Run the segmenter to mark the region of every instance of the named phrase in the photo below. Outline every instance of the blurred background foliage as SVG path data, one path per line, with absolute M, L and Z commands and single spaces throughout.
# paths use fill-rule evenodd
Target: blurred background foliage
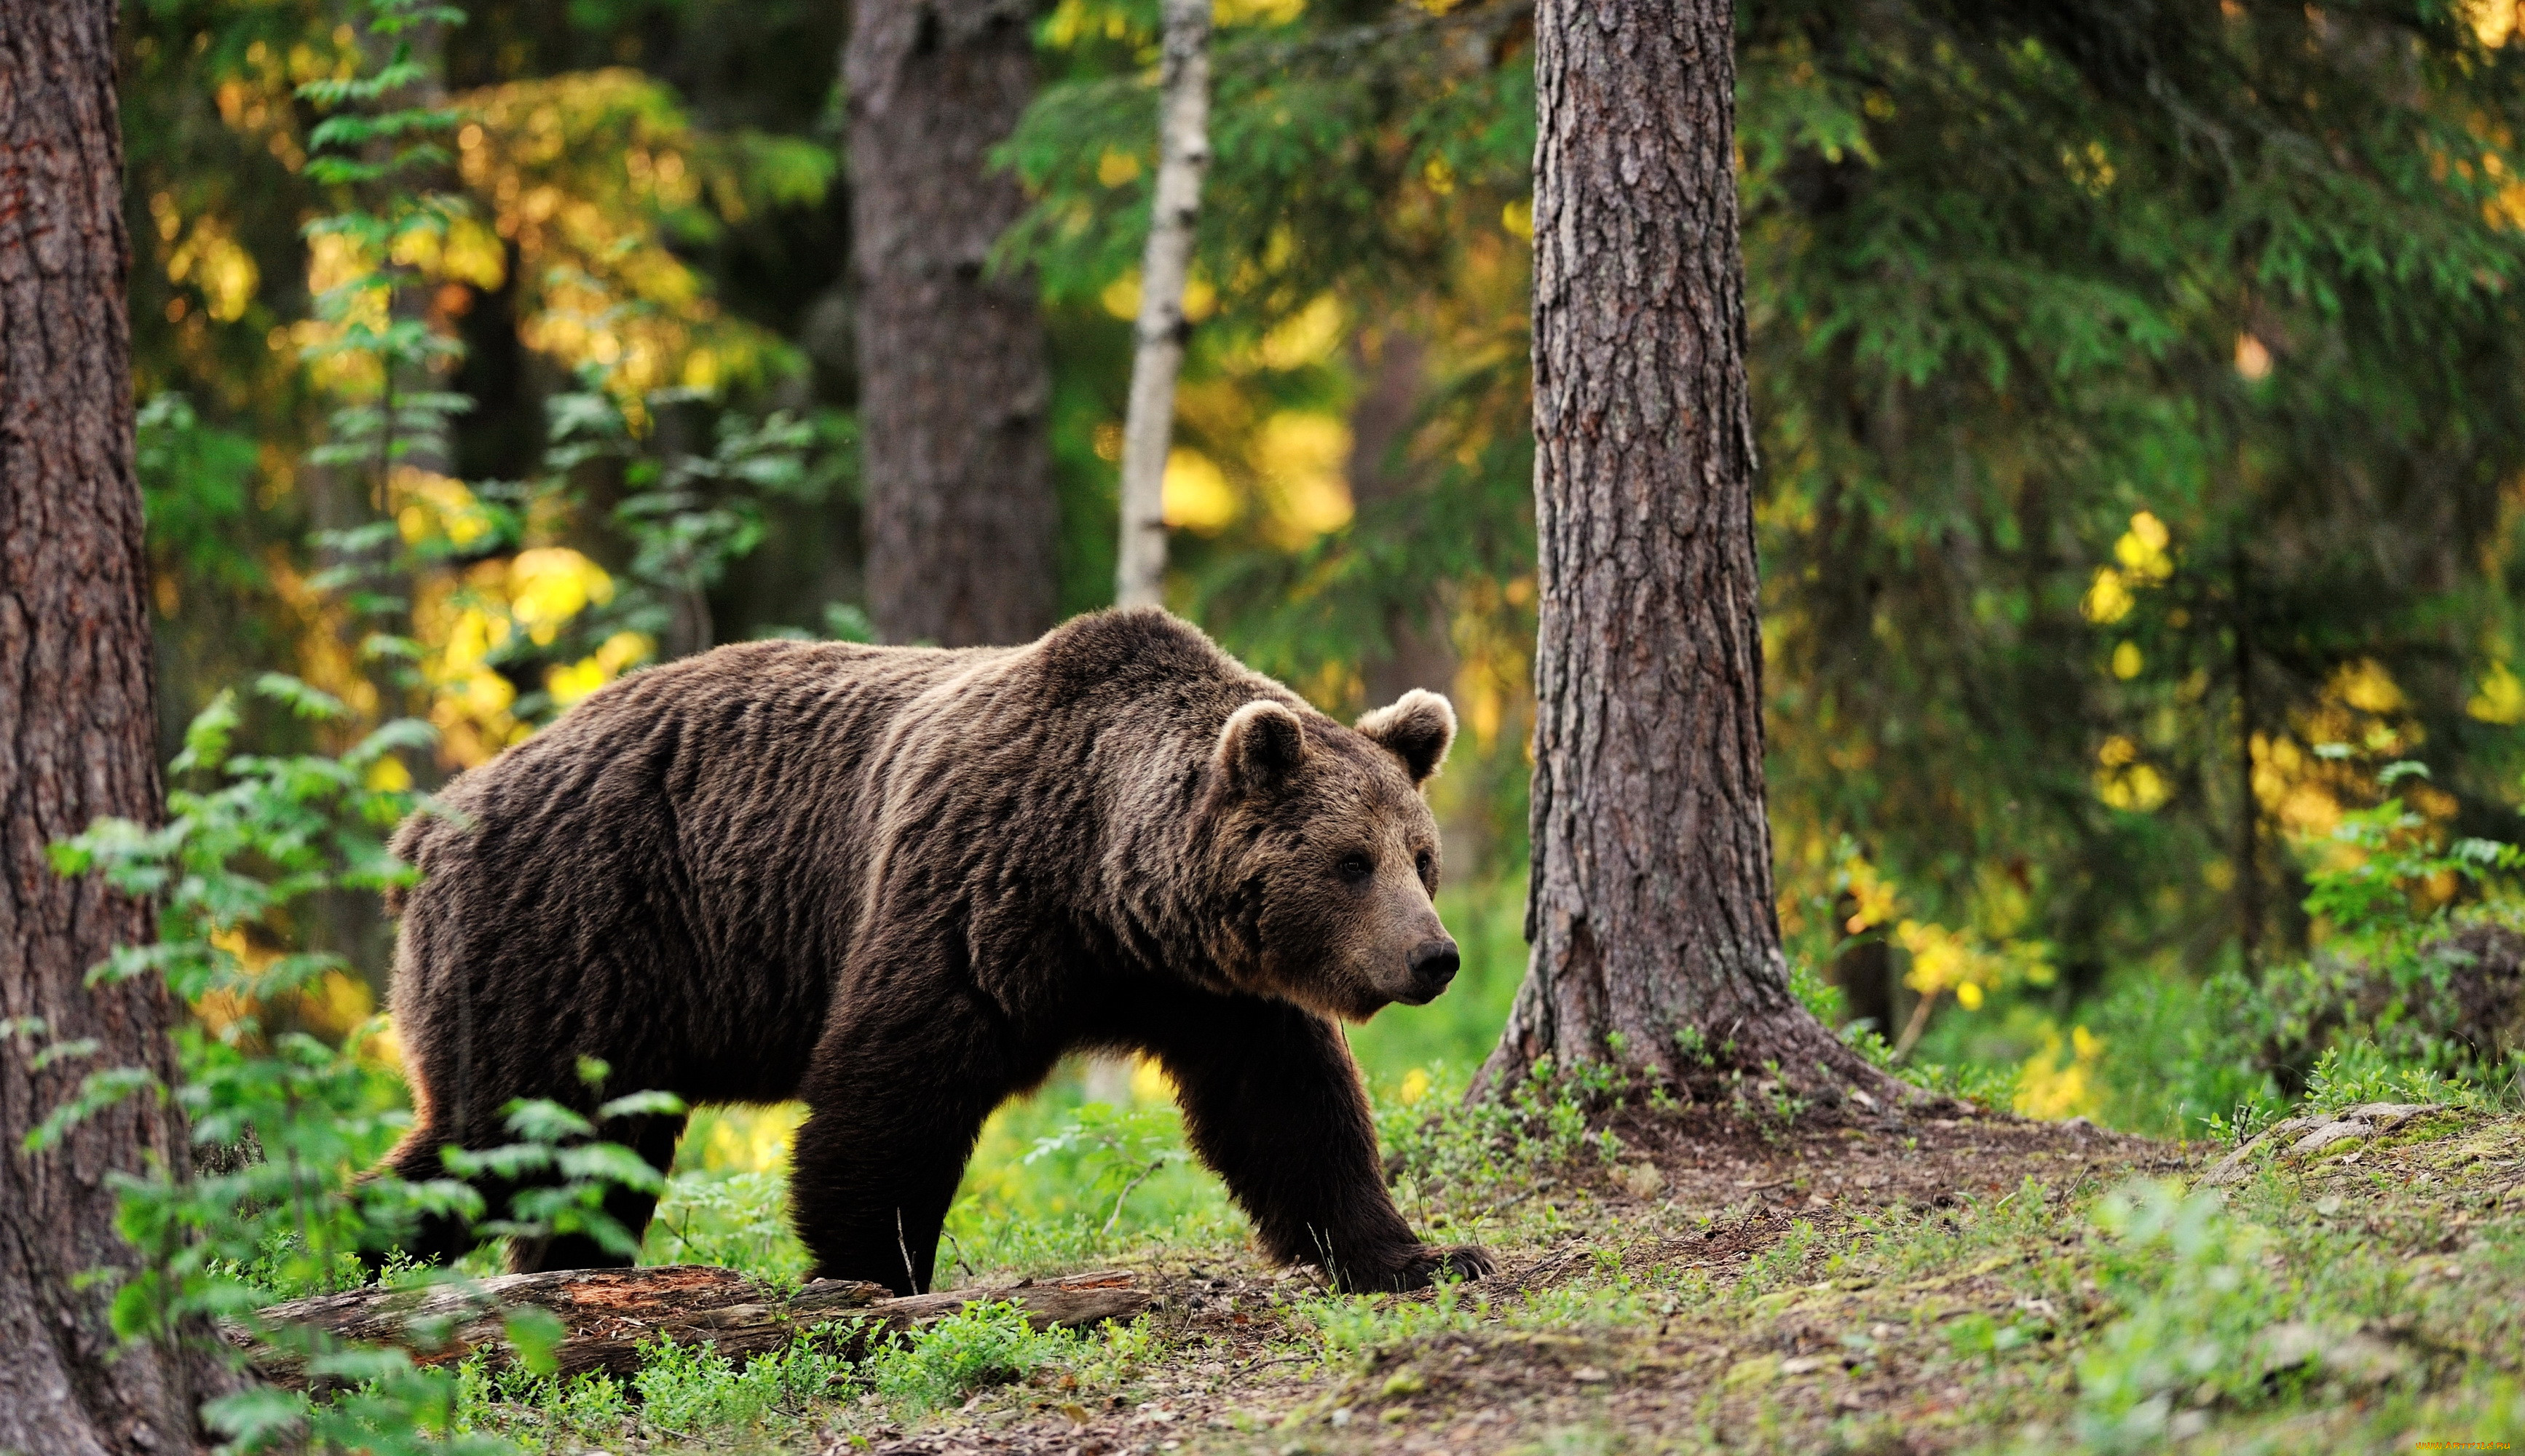
M 2525 767 L 2519 520 L 2525 519 L 2525 52 L 2513 0 L 2134 6 L 2095 0 L 1744 0 L 1739 28 L 1739 151 L 1751 365 L 1761 435 L 1771 795 L 1782 926 L 1817 1008 L 2021 1110 L 2190 1135 L 2297 1092 L 2350 1018 L 2246 1025 L 2383 937 L 2405 953 L 2456 919 L 2503 916 L 2500 888 L 2448 846 L 2518 839 Z M 406 712 L 437 726 L 437 746 L 371 769 L 379 790 L 432 787 L 639 664 L 752 636 L 866 636 L 842 47 L 850 7 L 791 0 L 486 0 L 410 28 L 394 99 L 427 123 L 327 140 L 325 87 L 393 64 L 391 45 L 338 0 L 128 0 L 121 37 L 142 475 L 150 510 L 166 744 L 226 685 L 283 669 L 350 705 L 338 723 L 244 704 L 261 740 L 335 750 Z M 1531 11 L 1513 0 L 1217 0 L 1214 127 L 1165 509 L 1175 528 L 1169 601 L 1233 651 L 1345 716 L 1422 684 L 1452 691 L 1468 732 L 1434 795 L 1448 831 L 1448 916 L 1469 954 L 1458 991 L 1354 1034 L 1369 1072 L 1409 1106 L 1488 1048 L 1521 970 L 1533 580 L 1528 397 Z M 1129 337 L 1154 160 L 1155 0 L 1060 0 L 1030 9 L 1042 89 L 999 156 L 1032 200 L 993 262 L 1038 284 L 1050 364 L 1064 613 L 1108 601 Z M 993 1168 L 1105 1160 L 1062 1196 L 1101 1224 L 1147 1148 L 1128 1086 L 1063 1086 L 994 1125 L 958 1227 L 1045 1211 Z M 374 903 L 338 898 L 274 933 L 353 959 L 289 1015 L 336 1037 L 374 1013 L 386 947 Z M 782 1114 L 700 1123 L 686 1158 L 741 1172 L 777 1166 Z M 2394 903 L 2352 924 L 2306 905 L 2393 845 Z M 1174 1216 L 1185 1172 L 1163 1158 L 1114 1218 Z M 417 138 L 392 174 L 318 165 Z M 367 234 L 318 220 L 389 215 L 391 194 L 422 221 Z

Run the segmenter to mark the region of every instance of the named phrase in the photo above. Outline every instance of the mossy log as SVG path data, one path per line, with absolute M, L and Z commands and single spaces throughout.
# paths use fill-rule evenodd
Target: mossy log
M 277 1342 L 240 1323 L 223 1331 L 263 1380 L 303 1389 L 310 1351 L 359 1344 L 399 1345 L 423 1366 L 448 1364 L 480 1350 L 500 1364 L 514 1358 L 505 1330 L 508 1313 L 531 1305 L 557 1317 L 565 1333 L 556 1350 L 561 1375 L 628 1374 L 639 1368 L 639 1345 L 663 1336 L 680 1344 L 706 1343 L 737 1361 L 784 1346 L 800 1334 L 827 1322 L 850 1326 L 843 1338 L 854 1355 L 884 1334 L 912 1330 L 974 1303 L 1002 1300 L 1021 1305 L 1034 1328 L 1075 1328 L 1139 1316 L 1155 1302 L 1128 1271 L 1101 1271 L 1001 1286 L 980 1286 L 898 1298 L 876 1284 L 818 1280 L 786 1294 L 727 1268 L 683 1265 L 513 1275 L 406 1287 L 371 1286 L 282 1303 L 259 1310 L 256 1326 L 316 1336 Z

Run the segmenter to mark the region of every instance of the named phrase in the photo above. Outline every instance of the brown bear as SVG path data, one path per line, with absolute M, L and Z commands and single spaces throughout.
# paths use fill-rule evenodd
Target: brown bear
M 1419 690 L 1345 728 L 1160 609 L 1088 614 L 1022 648 L 944 650 L 778 641 L 735 645 L 634 674 L 590 697 L 537 736 L 460 777 L 393 842 L 423 878 L 405 896 L 391 1005 L 415 1090 L 416 1125 L 387 1162 L 406 1179 L 442 1178 L 441 1148 L 498 1146 L 511 1099 L 541 1096 L 588 1109 L 599 1094 L 661 1089 L 693 1103 L 807 1102 L 792 1160 L 792 1216 L 819 1276 L 925 1289 L 944 1217 L 986 1115 L 1078 1050 L 1145 1052 L 1173 1079 L 1192 1147 L 1224 1181 L 1274 1258 L 1318 1265 L 1345 1288 L 1394 1290 L 1491 1271 L 1481 1250 L 1422 1244 L 1387 1195 L 1362 1085 L 1337 1023 L 1439 995 L 1460 959 L 1431 903 L 1440 869 L 1437 828 L 1419 791 L 1445 758 L 1456 725 L 1446 699 Z M 513 1268 L 575 1268 L 617 1262 L 582 1236 L 511 1246 Z M 602 1130 L 665 1169 L 684 1119 L 646 1115 Z M 475 1241 L 460 1220 L 425 1223 L 411 1253 L 446 1258 Z M 618 1189 L 607 1205 L 636 1236 L 653 1201 Z M 609 1065 L 605 1090 L 580 1085 L 581 1057 Z

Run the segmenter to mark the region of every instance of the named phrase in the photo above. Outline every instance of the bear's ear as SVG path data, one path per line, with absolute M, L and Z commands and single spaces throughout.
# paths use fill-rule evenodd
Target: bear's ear
M 1245 704 L 1232 713 L 1220 731 L 1215 752 L 1216 764 L 1227 782 L 1240 791 L 1273 788 L 1286 781 L 1303 763 L 1308 752 L 1304 730 L 1299 717 L 1282 704 L 1260 699 Z
M 1356 723 L 1359 732 L 1400 757 L 1415 786 L 1420 785 L 1436 773 L 1445 760 L 1457 729 L 1457 717 L 1447 698 L 1426 690 L 1412 689 L 1388 707 L 1371 711 Z

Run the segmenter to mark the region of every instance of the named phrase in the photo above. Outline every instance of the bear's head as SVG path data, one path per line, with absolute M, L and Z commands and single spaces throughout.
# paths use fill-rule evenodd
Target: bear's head
M 1459 968 L 1459 950 L 1432 905 L 1440 869 L 1439 831 L 1420 790 L 1443 762 L 1457 728 L 1454 711 L 1445 697 L 1415 689 L 1388 707 L 1368 713 L 1352 729 L 1266 698 L 1237 706 L 1217 734 L 1211 768 L 1210 830 L 1230 903 L 1230 951 L 1221 967 L 1242 988 L 1345 1019 L 1363 1020 L 1388 1003 L 1425 1004 L 1445 989 Z

